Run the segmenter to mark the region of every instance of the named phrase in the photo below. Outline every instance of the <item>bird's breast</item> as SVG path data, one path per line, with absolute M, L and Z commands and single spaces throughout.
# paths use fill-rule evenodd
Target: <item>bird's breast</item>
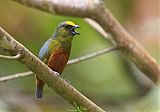
M 70 54 L 70 50 L 68 50 L 61 48 L 62 49 L 55 50 L 53 51 L 47 62 L 47 65 L 53 70 L 61 74 L 63 71 L 68 61 Z

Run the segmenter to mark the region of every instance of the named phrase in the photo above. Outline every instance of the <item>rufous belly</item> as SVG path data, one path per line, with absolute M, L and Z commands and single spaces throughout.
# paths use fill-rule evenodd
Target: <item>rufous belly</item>
M 62 49 L 61 49 L 57 51 L 54 51 L 49 58 L 49 60 L 47 62 L 48 68 L 49 66 L 52 70 L 57 72 L 61 74 L 63 71 L 68 61 L 70 53 L 70 51 Z

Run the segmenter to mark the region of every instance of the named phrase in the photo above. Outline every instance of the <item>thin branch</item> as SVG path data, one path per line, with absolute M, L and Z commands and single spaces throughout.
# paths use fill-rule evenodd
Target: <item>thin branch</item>
M 116 46 L 115 47 L 107 48 L 103 50 L 92 53 L 87 55 L 83 56 L 73 59 L 69 60 L 67 64 L 69 65 L 77 63 L 83 61 L 85 61 L 92 58 L 102 55 L 106 53 L 108 53 L 118 49 L 120 47 Z M 32 75 L 34 73 L 30 71 L 26 71 L 28 72 L 25 72 L 14 74 L 7 76 L 0 77 L 0 82 L 4 82 L 10 80 L 16 79 Z
M 19 52 L 18 54 L 14 56 L 10 56 L 0 55 L 0 59 L 11 60 L 16 60 L 20 58 L 21 56 L 21 54 Z
M 108 48 L 107 48 L 103 50 L 92 53 L 87 55 L 83 56 L 70 60 L 69 60 L 67 64 L 72 64 L 83 61 L 96 57 L 100 55 L 102 55 L 109 52 L 113 51 L 119 48 L 120 47 L 114 46 L 116 47 Z
M 24 77 L 32 75 L 34 73 L 31 71 L 26 71 L 28 72 L 19 73 L 7 76 L 1 77 L 0 78 L 0 82 L 2 82 L 15 79 Z
M 160 77 L 160 67 L 157 63 L 154 58 L 152 58 L 146 50 L 130 35 L 114 17 L 105 6 L 102 0 L 83 0 L 85 1 L 79 0 L 71 0 L 73 1 L 67 0 L 12 0 L 24 5 L 35 8 L 54 14 L 80 17 L 89 18 L 94 20 L 103 28 L 106 33 L 109 32 L 112 36 L 113 40 L 115 41 L 117 46 L 121 46 L 121 48 L 120 52 L 124 55 L 131 61 L 145 74 L 154 82 L 156 82 Z
M 85 18 L 84 21 L 86 21 L 89 25 L 100 33 L 103 37 L 104 38 L 108 39 L 109 40 L 110 40 L 113 45 L 116 45 L 115 41 L 113 40 L 109 34 L 110 33 L 106 33 L 105 31 L 98 23 L 91 19 L 87 18 Z
M 21 44 L 18 42 L 5 31 L 0 27 L 0 42 L 4 44 L 5 42 L 5 46 L 1 46 L 3 45 L 1 43 L 0 46 L 1 47 L 6 49 L 7 46 L 8 53 L 9 51 L 10 55 L 12 55 L 16 53 L 21 52 L 22 53 L 22 57 L 17 61 L 19 61 L 27 67 L 33 72 L 40 78 L 43 79 L 44 82 L 56 92 L 64 98 L 71 104 L 74 106 L 74 102 L 75 103 L 79 106 L 81 106 L 87 109 L 88 112 L 106 112 L 103 110 L 87 98 L 78 91 L 63 79 L 60 77 L 53 71 L 47 66 L 39 59 L 35 56 Z
M 104 30 L 99 24 L 96 24 L 98 23 L 93 20 L 88 18 L 85 18 L 84 21 L 85 21 L 96 30 L 101 34 L 107 39 L 109 39 L 109 36 L 108 35 Z

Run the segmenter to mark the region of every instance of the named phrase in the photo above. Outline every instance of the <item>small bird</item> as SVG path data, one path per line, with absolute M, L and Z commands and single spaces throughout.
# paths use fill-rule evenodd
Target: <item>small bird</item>
M 57 28 L 52 37 L 47 40 L 41 48 L 38 56 L 41 61 L 42 61 L 49 67 L 54 71 L 59 73 L 60 74 L 62 73 L 69 59 L 71 48 L 72 40 L 75 35 L 79 35 L 79 32 L 75 31 L 76 28 L 80 28 L 81 27 L 77 25 L 71 21 L 67 21 L 60 23 Z M 36 97 L 41 99 L 43 95 L 43 88 L 45 83 L 41 79 L 36 76 L 36 91 L 35 93 Z

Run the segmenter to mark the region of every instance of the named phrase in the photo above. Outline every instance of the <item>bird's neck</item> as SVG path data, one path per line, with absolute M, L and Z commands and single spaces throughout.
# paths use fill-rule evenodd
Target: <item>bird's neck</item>
M 73 35 L 69 35 L 68 33 L 64 32 L 62 32 L 56 31 L 52 37 L 52 39 L 56 41 L 57 45 L 55 47 L 57 48 L 58 47 L 69 50 L 71 49 L 72 39 L 73 39 Z
M 72 38 L 51 38 L 50 42 L 51 42 L 50 46 L 52 50 L 53 47 L 55 51 L 57 49 L 62 49 L 66 50 L 70 52 L 72 42 Z
M 60 45 L 60 47 L 68 49 L 69 48 L 70 50 L 72 42 L 72 38 L 68 37 L 66 38 L 57 38 L 58 41 Z

